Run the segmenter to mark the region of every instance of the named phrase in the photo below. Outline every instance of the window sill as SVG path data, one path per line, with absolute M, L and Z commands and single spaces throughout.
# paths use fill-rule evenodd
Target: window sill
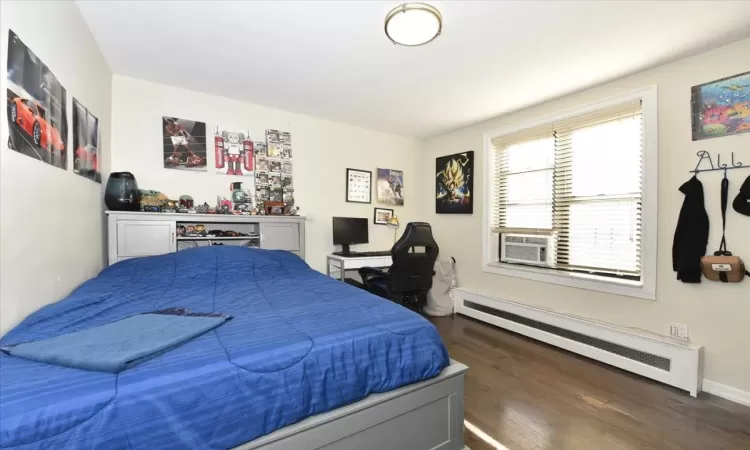
M 484 272 L 566 286 L 583 289 L 651 300 L 655 300 L 655 292 L 648 289 L 639 282 L 606 278 L 588 274 L 563 272 L 542 268 L 514 265 L 514 264 L 494 262 L 485 264 L 482 268 Z

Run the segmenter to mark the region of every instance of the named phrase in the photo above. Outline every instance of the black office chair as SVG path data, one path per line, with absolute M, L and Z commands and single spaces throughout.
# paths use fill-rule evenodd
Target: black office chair
M 408 223 L 402 236 L 394 245 L 391 250 L 392 264 L 388 270 L 384 271 L 370 267 L 365 267 L 358 269 L 366 290 L 372 293 L 414 309 L 419 309 L 426 304 L 427 293 L 432 286 L 434 271 L 434 266 L 439 253 L 439 248 L 433 237 L 430 224 L 422 222 Z

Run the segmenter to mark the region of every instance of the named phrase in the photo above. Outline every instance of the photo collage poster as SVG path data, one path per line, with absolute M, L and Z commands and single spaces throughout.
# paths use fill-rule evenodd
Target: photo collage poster
M 207 171 L 207 136 L 205 123 L 174 117 L 162 116 L 162 129 L 163 141 L 162 145 L 163 153 L 164 168 L 188 171 L 198 171 L 203 172 Z
M 68 133 L 66 91 L 52 72 L 20 39 L 13 31 L 9 29 L 7 71 L 8 84 L 7 99 L 9 133 L 7 145 L 10 149 L 67 171 Z
M 99 132 L 99 122 L 97 117 L 93 115 L 90 111 L 75 98 L 73 98 L 73 116 L 72 120 L 73 128 L 73 141 L 74 157 L 73 172 L 97 182 L 101 184 L 101 175 L 99 167 L 99 141 L 100 137 Z
M 292 173 L 292 150 L 291 133 L 281 131 L 268 129 L 266 133 L 266 143 L 256 143 L 256 182 L 257 202 L 284 202 L 290 205 L 294 205 L 294 193 Z

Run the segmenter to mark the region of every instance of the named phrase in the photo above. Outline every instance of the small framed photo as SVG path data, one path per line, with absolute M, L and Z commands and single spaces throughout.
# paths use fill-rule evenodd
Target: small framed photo
M 393 217 L 394 213 L 393 209 L 380 208 L 376 207 L 374 210 L 374 224 L 387 225 L 389 220 Z
M 346 171 L 346 202 L 364 203 L 371 204 L 371 184 L 372 172 L 362 170 L 347 168 Z

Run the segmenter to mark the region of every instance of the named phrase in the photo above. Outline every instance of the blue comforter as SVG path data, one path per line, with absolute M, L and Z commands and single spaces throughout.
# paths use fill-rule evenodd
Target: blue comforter
M 448 355 L 434 327 L 420 316 L 401 307 L 313 271 L 298 256 L 285 252 L 219 246 L 182 251 L 162 256 L 127 260 L 108 268 L 61 301 L 39 310 L 0 339 L 0 346 L 38 340 L 108 323 L 134 314 L 175 307 L 234 315 L 234 319 L 178 348 L 118 374 L 88 371 L 47 364 L 0 354 L 0 448 L 29 449 L 115 448 L 120 449 L 155 448 L 228 449 L 300 420 L 364 398 L 370 393 L 383 392 L 435 376 L 448 364 Z

